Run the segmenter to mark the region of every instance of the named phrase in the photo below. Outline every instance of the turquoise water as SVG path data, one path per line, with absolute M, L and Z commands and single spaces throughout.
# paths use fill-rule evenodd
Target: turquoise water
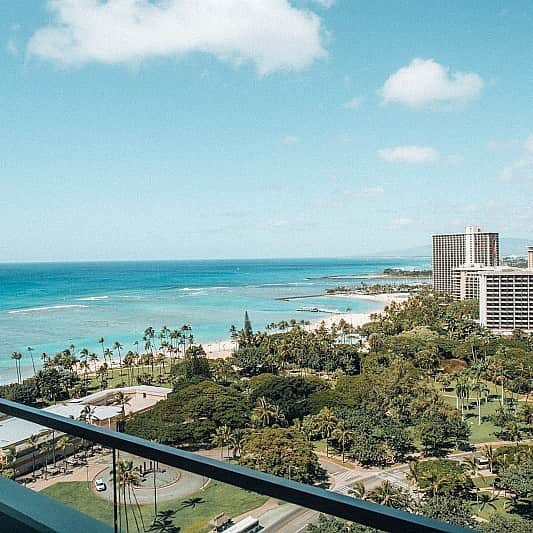
M 367 312 L 377 308 L 374 302 L 322 297 L 318 296 L 303 300 L 281 301 L 276 298 L 303 295 L 320 295 L 329 287 L 358 284 L 387 267 L 420 268 L 429 266 L 429 259 L 285 259 L 281 260 L 237 260 L 24 264 L 0 264 L 0 383 L 14 379 L 14 363 L 9 357 L 13 351 L 23 352 L 22 367 L 24 374 L 30 374 L 31 362 L 26 348 L 32 345 L 37 361 L 41 352 L 54 353 L 72 344 L 99 352 L 98 337 L 103 336 L 110 347 L 117 339 L 129 350 L 134 341 L 140 339 L 145 328 L 152 325 L 157 331 L 163 324 L 174 330 L 185 323 L 191 324 L 196 341 L 207 342 L 228 338 L 230 325 L 242 326 L 244 310 L 248 310 L 254 328 L 261 329 L 269 322 L 293 318 L 315 320 L 328 313 L 297 312 L 299 307 L 316 307 L 333 311 L 346 311 L 347 305 L 355 312 Z

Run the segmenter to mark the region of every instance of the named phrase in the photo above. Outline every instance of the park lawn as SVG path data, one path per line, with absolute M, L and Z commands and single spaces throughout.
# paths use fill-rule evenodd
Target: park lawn
M 500 406 L 499 400 L 490 400 L 486 405 L 482 400 L 481 408 L 482 424 L 478 426 L 477 407 L 469 409 L 465 409 L 465 419 L 471 430 L 470 443 L 475 444 L 498 440 L 498 437 L 494 434 L 498 431 L 496 427 L 490 420 L 486 420 L 482 417 L 487 417 L 493 415 Z M 444 396 L 445 401 L 452 407 L 456 409 L 456 399 L 449 396 Z M 474 399 L 471 400 L 473 403 Z
M 59 482 L 41 491 L 42 493 L 76 509 L 81 512 L 103 522 L 113 523 L 113 507 L 112 502 L 103 499 L 96 496 L 92 490 L 88 488 L 87 483 L 83 482 Z
M 494 474 L 490 474 L 490 471 L 485 471 L 487 472 L 477 476 L 472 477 L 472 480 L 477 488 L 492 488 L 494 480 L 497 476 Z
M 312 443 L 316 450 L 325 454 L 326 452 L 326 441 L 325 439 L 322 439 L 314 441 Z M 334 454 L 337 452 L 329 445 L 329 450 L 330 454 Z
M 259 507 L 266 501 L 267 497 L 215 481 L 211 482 L 205 489 L 191 495 L 185 499 L 163 502 L 158 505 L 158 511 L 174 510 L 175 514 L 173 519 L 175 526 L 180 527 L 181 533 L 190 533 L 210 530 L 209 521 L 218 514 L 224 512 L 230 516 L 238 516 Z M 98 497 L 84 482 L 60 482 L 42 491 L 43 493 L 101 521 L 112 524 L 113 520 L 113 503 Z M 141 508 L 145 525 L 149 526 L 153 520 L 153 506 L 144 504 Z M 132 524 L 133 520 L 130 514 L 129 520 Z
M 120 375 L 120 369 L 116 368 L 108 370 L 107 388 L 114 388 L 120 386 L 124 383 L 129 387 L 129 381 L 126 368 L 122 370 L 123 376 Z M 161 369 L 159 365 L 154 365 L 154 384 L 160 386 L 172 388 L 172 386 L 168 372 L 169 366 L 167 362 L 165 369 L 167 371 L 163 373 L 161 383 L 155 380 L 159 378 Z M 100 379 L 94 376 L 90 378 L 88 388 L 93 391 L 100 391 Z M 136 378 L 140 369 L 141 374 L 151 374 L 151 366 L 146 366 L 144 367 L 135 368 L 135 373 L 132 381 L 132 385 L 136 385 Z
M 506 510 L 504 508 L 504 504 L 509 501 L 507 498 L 502 497 L 498 497 L 489 504 L 485 504 L 485 508 L 482 508 L 481 504 L 477 504 L 474 500 L 471 504 L 472 512 L 479 517 L 488 520 L 491 514 L 496 511 L 502 513 L 506 513 Z

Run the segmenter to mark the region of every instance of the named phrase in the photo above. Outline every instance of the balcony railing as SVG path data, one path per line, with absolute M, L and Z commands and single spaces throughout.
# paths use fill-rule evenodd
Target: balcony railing
M 410 513 L 383 506 L 326 490 L 322 488 L 303 484 L 250 469 L 220 461 L 122 433 L 105 429 L 0 398 L 0 412 L 96 443 L 113 450 L 114 464 L 116 457 L 116 450 L 127 452 L 154 461 L 238 487 L 288 502 L 326 514 L 386 531 L 466 533 L 471 530 Z M 10 511 L 10 506 L 2 500 L 5 496 L 5 489 L 0 491 L 0 514 L 16 519 L 16 515 L 20 515 L 20 509 Z M 118 530 L 115 516 L 115 531 Z M 70 528 L 63 531 L 75 530 Z

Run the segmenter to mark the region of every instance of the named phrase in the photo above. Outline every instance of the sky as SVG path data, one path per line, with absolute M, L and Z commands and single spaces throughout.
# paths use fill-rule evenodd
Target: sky
M 512 238 L 533 238 L 533 4 L 531 0 L 495 1 L 281 0 L 23 0 L 0 3 L 0 261 L 19 261 L 358 256 L 427 244 L 432 233 L 460 231 L 465 225 L 478 225 Z

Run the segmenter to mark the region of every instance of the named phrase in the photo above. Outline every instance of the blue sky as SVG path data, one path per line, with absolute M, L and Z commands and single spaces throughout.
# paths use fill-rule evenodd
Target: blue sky
M 533 219 L 533 5 L 529 0 L 509 2 L 300 0 L 165 0 L 82 0 L 26 1 L 0 3 L 0 183 L 1 261 L 240 257 L 351 256 L 426 244 L 430 234 L 478 224 L 509 237 L 530 238 Z

